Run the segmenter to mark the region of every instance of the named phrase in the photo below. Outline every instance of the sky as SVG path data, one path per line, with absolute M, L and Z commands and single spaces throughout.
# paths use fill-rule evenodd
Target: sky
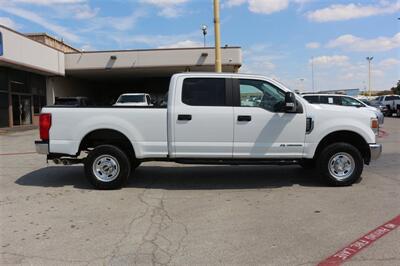
M 371 66 L 371 84 L 372 90 L 390 89 L 400 78 L 400 6 L 400 0 L 361 0 L 355 1 L 333 0 L 220 0 L 221 32 L 221 45 L 238 46 L 242 48 L 243 64 L 239 72 L 261 74 L 278 79 L 292 88 L 302 91 L 312 91 L 312 64 L 314 71 L 314 91 L 357 88 L 364 90 L 368 88 L 368 62 L 365 57 L 374 57 Z M 213 0 L 0 0 L 0 24 L 24 33 L 44 32 L 62 39 L 67 43 L 85 51 L 94 50 L 139 49 L 177 47 L 194 47 L 203 46 L 202 25 L 208 25 L 208 33 L 206 37 L 207 46 L 214 46 L 213 17 Z

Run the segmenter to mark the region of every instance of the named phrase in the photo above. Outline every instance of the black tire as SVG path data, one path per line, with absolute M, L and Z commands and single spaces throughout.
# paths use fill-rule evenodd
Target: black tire
M 299 165 L 303 168 L 308 170 L 315 169 L 316 165 L 316 164 L 315 160 L 311 159 L 304 159 L 300 161 L 299 160 Z
M 133 159 L 132 162 L 131 167 L 132 165 L 132 170 L 137 168 L 141 165 L 141 161 L 139 161 L 135 159 Z
M 129 160 L 126 154 L 122 150 L 115 146 L 111 145 L 99 145 L 94 150 L 90 151 L 84 163 L 85 173 L 88 180 L 95 188 L 108 190 L 121 188 L 126 182 L 130 174 L 131 169 L 131 165 Z
M 359 180 L 363 169 L 364 163 L 363 158 L 360 152 L 357 148 L 350 144 L 346 143 L 333 143 L 328 146 L 322 150 L 317 160 L 318 171 L 321 175 L 330 185 L 337 186 L 348 186 L 353 184 Z M 347 169 L 348 165 L 355 165 L 351 172 L 350 170 L 343 170 L 343 165 Z M 338 162 L 338 169 L 334 167 L 335 161 Z M 339 177 L 341 173 L 343 176 Z M 340 163 L 345 162 L 342 164 Z

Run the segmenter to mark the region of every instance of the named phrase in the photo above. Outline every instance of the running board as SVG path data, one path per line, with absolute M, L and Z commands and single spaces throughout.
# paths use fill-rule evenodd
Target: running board
M 288 165 L 299 164 L 299 159 L 274 160 L 272 159 L 267 160 L 265 159 L 211 159 L 175 159 L 174 162 L 182 164 L 197 164 L 220 165 Z

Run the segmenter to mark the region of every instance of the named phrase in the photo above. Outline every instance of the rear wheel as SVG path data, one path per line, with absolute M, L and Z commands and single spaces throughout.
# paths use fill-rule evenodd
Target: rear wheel
M 362 173 L 364 164 L 362 156 L 358 149 L 352 145 L 347 143 L 333 143 L 322 150 L 317 161 L 318 167 L 319 172 L 326 181 L 330 184 L 336 186 L 346 186 L 351 185 L 357 181 L 358 181 Z
M 98 189 L 114 189 L 121 188 L 127 180 L 129 176 L 131 168 L 129 160 L 127 156 L 122 150 L 115 146 L 111 145 L 102 145 L 97 147 L 90 152 L 85 160 L 85 170 L 86 176 L 89 181 L 92 185 Z

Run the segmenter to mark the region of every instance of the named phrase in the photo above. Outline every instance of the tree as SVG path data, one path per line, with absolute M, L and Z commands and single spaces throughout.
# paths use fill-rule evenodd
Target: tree
M 400 94 L 400 80 L 398 81 L 396 86 L 391 88 L 391 90 L 393 93 L 394 94 Z

